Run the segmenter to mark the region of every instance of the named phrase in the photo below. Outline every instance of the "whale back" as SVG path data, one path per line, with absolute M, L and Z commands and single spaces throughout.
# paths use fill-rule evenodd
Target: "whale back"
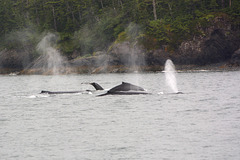
M 51 91 L 47 91 L 43 90 L 39 93 L 41 94 L 48 93 Z
M 112 93 L 122 91 L 146 91 L 141 87 L 137 86 L 130 83 L 122 82 L 123 83 L 119 85 L 115 87 L 114 87 L 108 91 L 108 93 Z

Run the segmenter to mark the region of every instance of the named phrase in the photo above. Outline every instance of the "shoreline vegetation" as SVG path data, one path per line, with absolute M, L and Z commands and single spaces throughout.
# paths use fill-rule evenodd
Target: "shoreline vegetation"
M 53 70 L 44 71 L 41 69 L 28 69 L 24 70 L 12 69 L 0 69 L 0 74 L 3 75 L 11 75 L 9 76 L 16 75 L 56 75 L 87 74 L 91 74 L 112 73 L 154 73 L 163 72 L 164 70 L 164 65 L 145 66 L 131 67 L 121 66 L 123 65 L 119 66 L 110 66 L 104 67 L 106 68 L 100 67 L 96 68 L 83 66 L 81 67 L 69 67 L 60 69 L 60 70 L 57 74 L 52 71 Z M 177 73 L 178 72 L 215 72 L 236 71 L 240 71 L 240 66 L 230 65 L 231 64 L 224 62 L 220 62 L 222 63 L 217 63 L 205 65 L 204 66 L 194 65 L 175 65 Z
M 155 72 L 162 71 L 166 60 L 171 59 L 176 66 L 177 70 L 191 71 L 198 70 L 213 70 L 217 71 L 234 70 L 239 70 L 240 62 L 240 3 L 236 0 L 213 0 L 209 1 L 197 0 L 143 0 L 139 1 L 131 0 L 127 1 L 119 0 L 106 0 L 95 1 L 87 0 L 83 1 L 67 0 L 49 0 L 45 1 L 39 0 L 19 0 L 13 1 L 3 0 L 0 6 L 0 10 L 1 14 L 0 19 L 0 74 L 9 74 L 13 73 L 24 74 L 77 74 L 112 73 L 141 72 Z

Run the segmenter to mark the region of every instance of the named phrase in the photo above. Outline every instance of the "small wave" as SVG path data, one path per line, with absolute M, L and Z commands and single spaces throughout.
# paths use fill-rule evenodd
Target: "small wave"
M 13 72 L 8 75 L 10 76 L 15 76 L 19 74 L 19 72 Z
M 31 95 L 26 98 L 32 99 L 37 98 L 46 98 L 51 96 L 47 94 L 40 94 L 42 95 L 38 94 L 40 95 Z
M 194 70 L 188 70 L 188 72 L 210 72 L 211 70 L 198 69 Z

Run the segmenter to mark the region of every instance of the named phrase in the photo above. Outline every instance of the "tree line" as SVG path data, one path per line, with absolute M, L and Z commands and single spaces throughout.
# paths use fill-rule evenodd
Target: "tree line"
M 240 25 L 240 5 L 239 0 L 0 0 L 0 33 L 1 49 L 4 47 L 15 47 L 19 45 L 11 45 L 5 41 L 13 33 L 23 30 L 28 30 L 40 33 L 47 31 L 56 33 L 60 36 L 59 45 L 60 49 L 66 54 L 70 54 L 76 50 L 82 55 L 95 53 L 95 51 L 107 49 L 111 43 L 115 41 L 128 40 L 136 40 L 144 45 L 148 49 L 156 49 L 162 46 L 166 46 L 171 50 L 176 49 L 181 42 L 201 33 L 196 29 L 200 26 L 203 27 L 207 26 L 210 19 L 220 15 L 225 15 L 231 19 L 236 25 Z M 37 43 L 38 39 L 36 38 L 34 32 L 28 36 L 26 41 L 28 45 L 32 43 Z

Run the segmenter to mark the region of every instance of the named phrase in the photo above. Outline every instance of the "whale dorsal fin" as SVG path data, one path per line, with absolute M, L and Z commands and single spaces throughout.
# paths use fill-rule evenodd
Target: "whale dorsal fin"
M 89 83 L 97 90 L 104 90 L 98 83 L 92 82 L 94 83 Z

